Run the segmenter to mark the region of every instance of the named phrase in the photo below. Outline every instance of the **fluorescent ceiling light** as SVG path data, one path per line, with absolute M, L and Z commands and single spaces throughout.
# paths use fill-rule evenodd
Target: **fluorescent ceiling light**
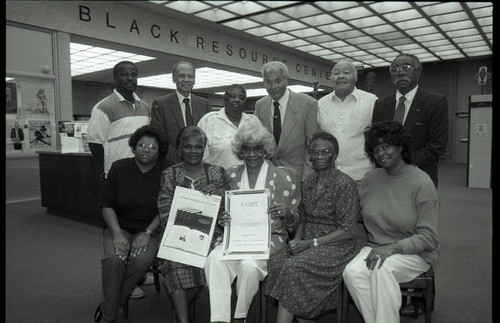
M 107 48 L 97 47 L 71 42 L 70 44 L 71 76 L 73 77 L 79 75 L 95 72 L 112 68 L 119 62 L 126 60 L 135 63 L 155 59 L 154 57 L 127 52 L 113 50 Z
M 196 69 L 195 89 L 212 88 L 212 87 L 227 86 L 233 84 L 241 84 L 261 82 L 263 78 L 244 74 L 206 67 Z M 172 80 L 172 74 L 165 74 L 138 78 L 138 85 L 170 89 L 175 89 L 176 87 Z

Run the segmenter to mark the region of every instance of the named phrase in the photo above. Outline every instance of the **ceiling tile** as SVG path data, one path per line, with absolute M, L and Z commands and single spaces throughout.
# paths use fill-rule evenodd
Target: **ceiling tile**
M 333 11 L 332 14 L 344 20 L 348 21 L 359 18 L 372 16 L 372 14 L 370 11 L 363 7 L 355 7 L 353 8 L 345 9 L 337 11 Z
M 451 13 L 432 17 L 432 20 L 439 25 L 440 24 L 448 23 L 453 22 L 467 20 L 469 19 L 468 15 L 464 12 L 454 12 L 456 13 Z
M 295 1 L 253 1 L 271 8 L 277 8 L 288 5 L 294 4 L 297 2 Z M 244 2 L 248 2 L 250 1 L 246 1 Z
M 236 15 L 227 11 L 220 9 L 219 9 L 213 8 L 215 9 L 211 9 L 199 12 L 195 14 L 198 17 L 209 20 L 215 22 L 235 17 Z
M 477 20 L 478 24 L 482 26 L 486 26 L 493 25 L 493 17 L 489 17 L 485 18 L 481 18 Z
M 290 20 L 288 21 L 282 22 L 270 25 L 270 27 L 272 27 L 285 32 L 293 30 L 302 29 L 306 28 L 307 26 L 298 21 Z
M 280 31 L 275 30 L 275 29 L 264 26 L 262 26 L 260 27 L 253 28 L 251 29 L 245 30 L 245 32 L 253 34 L 257 36 L 264 36 L 277 33 Z
M 421 18 L 419 19 L 410 20 L 399 22 L 397 22 L 396 25 L 402 30 L 419 28 L 431 26 L 427 19 L 423 18 Z
M 276 42 L 280 42 L 292 39 L 296 39 L 297 38 L 289 34 L 283 33 L 278 33 L 272 35 L 264 36 L 265 39 Z
M 369 36 L 363 36 L 359 37 L 354 37 L 349 39 L 349 42 L 352 44 L 360 44 L 372 42 L 376 41 L 375 39 Z
M 454 12 L 462 11 L 462 8 L 458 2 L 444 2 L 446 3 L 441 3 L 439 4 L 422 7 L 422 10 L 430 16 L 445 14 L 449 13 Z
M 368 5 L 375 10 L 380 13 L 399 12 L 404 12 L 405 8 L 406 9 L 412 8 L 408 2 L 397 1 L 391 2 L 393 1 L 375 1 L 375 3 Z
M 165 4 L 164 6 L 173 9 L 183 12 L 188 14 L 208 9 L 210 6 L 206 4 L 199 1 L 173 1 L 175 2 L 170 2 Z
M 360 28 L 365 27 L 373 26 L 376 25 L 380 25 L 385 23 L 383 20 L 378 17 L 374 16 L 370 16 L 370 17 L 361 18 L 361 19 L 350 20 L 349 23 L 350 23 L 356 27 Z
M 289 8 L 279 10 L 283 13 L 295 18 L 301 18 L 309 16 L 321 14 L 323 12 L 317 8 L 313 6 L 308 4 L 304 4 L 304 5 L 297 6 Z
M 266 10 L 266 8 L 253 1 L 238 1 L 223 6 L 224 9 L 230 11 L 239 15 L 244 15 L 265 10 Z M 184 2 L 190 2 L 188 1 L 181 1 Z
M 320 35 L 311 37 L 307 37 L 307 40 L 313 43 L 321 44 L 321 43 L 329 41 L 337 40 L 337 38 L 330 36 L 332 35 L 325 34 L 324 35 Z
M 340 9 L 350 8 L 358 6 L 357 2 L 353 1 L 318 1 L 314 4 L 320 7 L 329 12 L 333 11 L 342 10 Z
M 395 31 L 395 30 L 392 26 L 388 25 L 384 25 L 380 26 L 377 26 L 364 29 L 362 30 L 365 31 L 368 35 L 372 35 L 373 36 L 375 34 L 385 33 Z
M 462 21 L 460 22 L 451 23 L 445 24 L 441 24 L 440 27 L 442 30 L 446 32 L 454 30 L 457 30 L 469 28 L 475 27 L 474 26 L 471 21 Z
M 223 25 L 236 29 L 243 30 L 253 28 L 261 25 L 261 24 L 248 19 L 240 19 L 238 20 L 231 21 L 229 22 L 223 23 Z
M 432 26 L 428 26 L 430 27 L 424 27 L 412 29 L 406 29 L 405 32 L 411 36 L 415 36 L 422 35 L 430 34 L 438 32 L 437 29 Z
M 288 46 L 294 48 L 299 46 L 310 45 L 310 43 L 301 39 L 294 39 L 296 40 L 292 40 L 281 42 L 282 45 Z
M 312 28 L 308 28 L 304 29 L 292 31 L 288 32 L 298 37 L 302 37 L 304 38 L 313 36 L 317 35 L 322 34 L 322 32 L 316 29 Z
M 290 20 L 287 16 L 280 14 L 276 12 L 269 12 L 271 13 L 267 13 L 256 15 L 251 17 L 251 19 L 265 24 L 270 24 Z
M 307 52 L 315 51 L 325 49 L 315 44 L 312 44 L 304 46 L 296 47 L 296 49 Z
M 406 37 L 400 32 L 393 32 L 389 33 L 385 33 L 374 35 L 373 36 L 377 39 L 383 41 L 393 39 L 402 38 Z
M 328 14 L 320 14 L 322 15 L 317 15 L 300 19 L 301 22 L 308 24 L 312 26 L 320 26 L 322 25 L 334 23 L 338 21 L 338 20 Z
M 319 29 L 328 33 L 335 33 L 340 31 L 349 30 L 350 28 L 347 24 L 340 22 L 336 23 L 335 23 L 317 27 Z
M 406 20 L 410 20 L 414 19 L 421 18 L 421 15 L 417 10 L 413 9 L 409 9 L 407 10 L 390 13 L 384 14 L 383 16 L 389 21 L 393 22 L 397 22 Z

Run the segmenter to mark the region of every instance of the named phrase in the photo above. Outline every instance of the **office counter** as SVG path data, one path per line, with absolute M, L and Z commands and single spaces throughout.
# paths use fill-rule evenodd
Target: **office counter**
M 46 207 L 48 212 L 57 215 L 99 226 L 103 226 L 104 222 L 98 207 L 98 203 L 102 189 L 101 183 L 99 179 L 99 171 L 90 153 L 73 153 L 63 154 L 58 151 L 39 151 L 40 180 L 41 190 L 41 202 L 43 207 Z

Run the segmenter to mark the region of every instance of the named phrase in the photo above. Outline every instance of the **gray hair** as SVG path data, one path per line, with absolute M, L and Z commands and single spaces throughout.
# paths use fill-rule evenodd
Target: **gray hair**
M 279 70 L 283 76 L 289 77 L 289 74 L 287 65 L 281 62 L 277 61 L 272 61 L 265 64 L 264 64 L 261 70 L 262 77 L 265 78 L 265 74 L 270 70 Z
M 261 122 L 257 117 L 252 116 L 247 122 L 240 126 L 234 135 L 231 144 L 232 151 L 234 152 L 239 159 L 242 159 L 241 154 L 241 147 L 244 143 L 261 144 L 264 146 L 265 154 L 265 159 L 271 159 L 276 151 L 276 146 L 275 141 L 273 136 L 265 126 Z

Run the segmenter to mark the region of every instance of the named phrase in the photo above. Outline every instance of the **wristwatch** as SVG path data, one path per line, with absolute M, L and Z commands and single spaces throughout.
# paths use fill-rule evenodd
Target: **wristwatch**
M 146 232 L 151 238 L 153 234 L 153 232 L 151 230 L 144 230 L 144 232 Z
M 318 246 L 318 243 L 316 238 L 314 238 L 313 241 L 313 246 L 316 247 Z

